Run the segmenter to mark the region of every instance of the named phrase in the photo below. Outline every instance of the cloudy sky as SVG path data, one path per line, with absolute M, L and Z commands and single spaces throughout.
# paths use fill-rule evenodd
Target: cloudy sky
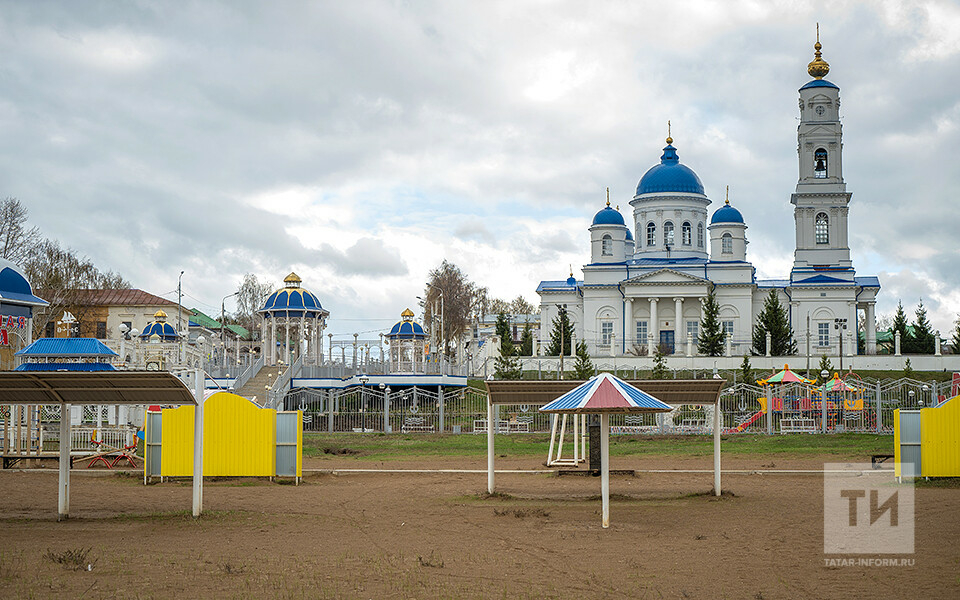
M 536 298 L 539 280 L 564 278 L 589 259 L 587 228 L 609 185 L 613 202 L 626 209 L 641 175 L 659 159 L 669 118 L 681 160 L 699 174 L 716 209 L 726 187 L 748 223 L 749 255 L 760 278 L 785 277 L 791 267 L 794 236 L 790 195 L 796 184 L 797 89 L 805 83 L 818 20 L 831 80 L 841 87 L 845 180 L 851 192 L 850 242 L 857 273 L 881 277 L 880 315 L 892 313 L 900 298 L 910 313 L 922 296 L 935 325 L 946 333 L 960 310 L 960 252 L 957 248 L 960 120 L 960 6 L 950 1 L 910 2 L 558 2 L 542 0 L 495 2 L 1 2 L 0 15 L 0 194 L 23 200 L 41 231 L 127 277 L 136 287 L 174 299 L 180 269 L 187 303 L 213 313 L 248 271 L 277 285 L 293 269 L 331 312 L 333 333 L 375 332 L 391 325 L 422 291 L 427 271 L 449 259 L 495 296 Z

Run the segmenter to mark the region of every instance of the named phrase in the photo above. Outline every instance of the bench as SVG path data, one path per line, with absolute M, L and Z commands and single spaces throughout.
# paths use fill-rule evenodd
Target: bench
M 803 417 L 796 417 L 792 418 L 785 418 L 780 420 L 780 434 L 793 433 L 815 433 L 819 432 L 815 419 Z

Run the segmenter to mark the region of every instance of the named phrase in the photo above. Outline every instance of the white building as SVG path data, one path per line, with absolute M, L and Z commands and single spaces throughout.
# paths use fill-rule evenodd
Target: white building
M 782 305 L 787 308 L 800 353 L 804 353 L 809 339 L 811 352 L 834 355 L 856 353 L 858 314 L 863 316 L 866 353 L 876 353 L 875 302 L 880 286 L 877 276 L 856 276 L 848 244 L 848 207 L 851 197 L 842 178 L 842 130 L 839 113 L 839 87 L 823 78 L 829 71 L 817 41 L 814 61 L 809 64 L 808 73 L 815 78 L 799 89 L 800 123 L 798 129 L 799 181 L 790 201 L 795 207 L 796 248 L 794 266 L 787 278 L 759 281 L 747 255 L 746 224 L 741 212 L 727 202 L 709 216 L 710 201 L 697 174 L 681 162 L 669 136 L 660 161 L 642 176 L 630 204 L 633 216 L 628 225 L 620 211 L 608 205 L 597 213 L 590 227 L 591 261 L 583 267 L 583 280 L 541 281 L 537 291 L 541 298 L 541 332 L 548 337 L 560 306 L 566 306 L 578 341 L 585 340 L 592 355 L 651 353 L 658 342 L 671 347 L 676 354 L 695 354 L 703 301 L 712 287 L 720 307 L 720 318 L 735 356 L 750 352 L 753 325 L 770 290 L 776 290 Z M 847 330 L 837 329 L 837 319 L 846 319 Z

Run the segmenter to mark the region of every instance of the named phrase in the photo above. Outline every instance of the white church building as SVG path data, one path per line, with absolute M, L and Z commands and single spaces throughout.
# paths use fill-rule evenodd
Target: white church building
M 799 89 L 800 123 L 798 129 L 799 180 L 790 201 L 794 206 L 796 241 L 793 268 L 786 278 L 759 280 L 747 252 L 747 225 L 742 213 L 727 201 L 711 214 L 709 199 L 697 174 L 682 162 L 670 136 L 659 162 L 641 177 L 627 218 L 609 204 L 597 213 L 590 227 L 591 254 L 589 263 L 583 266 L 583 278 L 540 282 L 537 291 L 541 299 L 541 331 L 545 343 L 560 308 L 565 306 L 575 330 L 575 341 L 586 341 L 590 355 L 652 354 L 655 344 L 666 344 L 675 355 L 695 355 L 703 302 L 713 288 L 732 357 L 751 353 L 752 328 L 771 289 L 788 311 L 799 353 L 821 354 L 840 355 L 857 354 L 857 317 L 863 322 L 866 354 L 876 353 L 875 301 L 880 287 L 878 277 L 856 275 L 848 243 L 848 207 L 851 199 L 842 174 L 842 132 L 838 86 L 822 78 L 830 71 L 816 43 L 815 59 L 807 67 L 813 79 Z

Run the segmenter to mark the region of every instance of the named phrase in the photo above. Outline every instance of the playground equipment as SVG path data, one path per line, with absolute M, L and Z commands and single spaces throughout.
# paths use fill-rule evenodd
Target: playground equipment
M 577 466 L 586 459 L 586 415 L 572 414 L 572 431 L 573 435 L 572 446 L 573 457 L 564 459 L 562 455 L 568 418 L 569 414 L 562 414 L 562 420 L 557 437 L 558 429 L 557 421 L 561 419 L 561 415 L 552 415 L 551 435 L 548 453 L 547 466 Z M 553 454 L 556 447 L 556 455 Z
M 960 477 L 960 395 L 954 397 L 934 407 L 922 408 L 918 410 L 894 410 L 894 442 L 895 474 L 898 479 L 918 477 Z
M 203 409 L 203 474 L 207 476 L 292 476 L 298 483 L 302 475 L 302 415 L 300 411 L 279 412 L 273 409 L 261 408 L 250 400 L 229 392 L 214 392 L 205 399 Z M 148 412 L 145 427 L 144 483 L 154 477 L 191 476 L 194 469 L 194 454 L 195 408 L 190 406 Z

